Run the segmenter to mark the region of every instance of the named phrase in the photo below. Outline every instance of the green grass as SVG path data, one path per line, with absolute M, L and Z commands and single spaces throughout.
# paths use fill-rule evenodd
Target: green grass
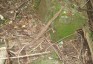
M 77 13 L 73 16 L 74 18 L 72 19 L 74 20 L 69 23 L 63 23 L 57 20 L 60 18 L 57 18 L 54 23 L 54 29 L 57 31 L 55 33 L 51 33 L 51 37 L 53 40 L 54 41 L 58 41 L 58 40 L 67 36 L 75 32 L 78 28 L 82 28 L 83 24 L 87 21 L 84 19 L 83 19 L 81 15 Z M 65 22 L 62 20 L 61 20 L 61 21 Z M 69 21 L 69 20 L 68 19 L 68 21 Z
M 46 59 L 38 59 L 37 61 L 32 63 L 33 64 L 56 64 L 54 63 L 59 64 L 58 61 Z M 60 64 L 62 64 L 61 62 Z
M 61 20 L 61 16 L 67 16 L 66 12 L 65 14 L 64 11 L 69 12 L 68 8 L 66 6 L 62 11 L 60 15 L 57 19 L 56 18 L 54 22 L 53 20 L 53 24 L 52 24 L 54 28 L 56 31 L 54 34 L 51 32 L 51 37 L 53 41 L 58 41 L 58 40 L 67 36 L 73 33 L 79 28 L 81 28 L 86 21 L 83 15 L 75 10 L 76 9 L 71 8 L 71 10 L 74 15 L 71 17 L 66 18 L 62 18 Z M 39 14 L 46 24 L 47 22 L 48 21 L 53 17 L 56 12 L 58 12 L 58 11 L 61 7 L 61 6 L 57 0 L 48 0 L 44 1 L 47 2 L 45 4 L 47 5 L 43 7 L 43 4 L 41 5 L 38 12 L 41 14 Z M 71 22 L 69 23 L 64 23 L 65 21 L 67 22 Z M 72 18 L 73 20 L 70 19 Z
M 54 28 L 56 32 L 53 34 L 51 31 L 51 37 L 53 41 L 57 41 L 60 40 L 60 39 L 65 37 L 73 33 L 79 28 L 81 28 L 86 21 L 84 17 L 83 19 L 83 15 L 75 10 L 72 9 L 73 12 L 71 13 L 75 14 L 71 17 L 65 18 L 67 19 L 63 18 L 61 20 L 61 16 L 67 16 L 65 12 L 64 14 L 64 11 L 68 12 L 68 9 L 67 11 L 65 7 L 65 10 L 63 10 L 58 18 L 54 20 L 52 26 L 53 24 L 53 28 Z M 51 0 L 50 7 L 47 8 L 49 8 L 48 11 L 48 15 L 46 15 L 47 20 L 44 21 L 47 21 L 52 18 L 55 13 L 61 8 L 61 6 L 58 1 L 54 0 L 52 2 Z M 64 21 L 71 22 L 69 23 L 64 23 Z M 48 0 L 48 2 L 47 5 L 49 2 Z M 47 2 L 47 1 L 46 0 L 46 2 Z M 55 8 L 52 8 L 53 7 Z M 60 20 L 59 21 L 59 19 L 60 19 Z M 74 20 L 71 20 L 72 19 Z M 62 24 L 62 22 L 63 22 L 63 23 Z

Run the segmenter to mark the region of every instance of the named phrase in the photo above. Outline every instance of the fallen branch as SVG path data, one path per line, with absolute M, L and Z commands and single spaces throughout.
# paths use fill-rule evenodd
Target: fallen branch
M 8 40 L 5 40 L 6 49 L 7 53 L 7 64 L 10 64 L 11 62 L 10 57 L 9 53 L 10 55 L 9 50 L 9 45 Z
M 47 38 L 46 40 L 54 50 L 58 56 L 61 61 L 62 59 L 62 55 L 61 57 L 62 53 L 61 50 L 59 48 L 56 44 L 52 44 Z
M 42 55 L 49 54 L 51 52 L 49 51 L 47 52 L 38 53 L 26 55 L 19 56 L 11 57 L 9 58 L 11 59 L 21 58 L 30 57 Z M 0 58 L 1 59 L 9 59 L 6 57 L 4 58 Z
M 58 17 L 62 10 L 62 8 L 53 16 L 52 20 L 51 18 L 47 24 L 37 36 L 35 40 L 38 40 L 45 32 L 53 21 Z

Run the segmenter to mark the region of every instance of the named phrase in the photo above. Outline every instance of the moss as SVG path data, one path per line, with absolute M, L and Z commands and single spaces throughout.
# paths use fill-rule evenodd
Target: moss
M 67 36 L 75 32 L 78 28 L 82 28 L 83 24 L 85 24 L 86 21 L 84 17 L 83 19 L 83 15 L 75 10 L 73 9 L 71 10 L 73 15 L 71 16 L 67 16 L 67 13 L 70 11 L 66 11 L 69 9 L 66 10 L 66 7 L 59 16 L 55 19 L 51 25 L 54 29 L 56 32 L 54 33 L 53 34 L 51 30 L 50 33 L 51 31 L 51 37 L 53 41 L 58 41 L 58 40 Z M 61 8 L 61 6 L 58 1 L 54 0 L 49 1 L 51 2 L 49 7 L 48 8 L 48 14 L 46 16 L 47 20 L 44 21 L 47 21 L 52 18 L 57 11 Z M 66 13 L 64 13 L 65 11 Z M 48 6 L 48 3 L 47 4 Z M 63 17 L 65 18 L 62 18 Z
M 54 25 L 54 29 L 57 31 L 55 33 L 51 33 L 51 37 L 53 40 L 54 41 L 58 41 L 58 40 L 67 36 L 75 32 L 78 28 L 82 28 L 84 23 L 87 21 L 81 17 L 77 12 L 73 17 L 74 17 L 72 21 L 69 21 L 69 19 L 66 20 L 67 23 L 64 23 L 64 20 L 62 18 L 59 22 L 60 17 L 55 20 Z M 69 22 L 69 23 L 68 24 L 68 22 Z
M 93 42 L 93 32 L 92 31 L 88 34 L 90 34 L 90 38 L 92 39 Z
M 34 0 L 34 4 L 32 5 L 34 5 L 34 9 L 36 9 L 36 11 L 39 7 L 41 0 Z
M 73 15 L 72 16 L 68 16 L 67 14 L 69 11 L 68 7 L 65 7 L 65 9 L 63 5 L 63 9 L 64 8 L 61 14 L 55 19 L 51 25 L 54 29 L 56 32 L 54 33 L 53 34 L 51 30 L 50 33 L 51 31 L 51 37 L 53 41 L 58 41 L 58 40 L 67 36 L 75 32 L 75 30 L 79 29 L 77 28 L 82 28 L 83 24 L 85 24 L 86 20 L 83 15 L 75 10 L 76 9 L 70 8 L 70 12 L 71 11 Z M 61 6 L 57 0 L 45 0 L 46 1 L 45 5 L 46 3 L 46 7 L 40 8 L 39 7 L 39 12 L 38 10 L 40 17 L 41 15 L 41 19 L 43 19 L 43 20 L 46 24 L 48 20 L 49 21 L 54 15 L 61 7 Z M 43 3 L 42 7 L 44 5 Z M 40 0 L 42 1 L 44 0 L 42 0 Z M 62 18 L 63 17 L 65 18 Z

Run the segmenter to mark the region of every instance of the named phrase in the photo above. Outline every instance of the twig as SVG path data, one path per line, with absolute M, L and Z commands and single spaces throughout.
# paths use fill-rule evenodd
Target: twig
M 31 50 L 32 51 L 36 49 L 42 44 L 44 40 L 42 40 L 38 45 Z
M 16 59 L 18 60 L 18 64 L 22 64 L 20 62 L 20 58 Z M 19 57 L 19 54 L 18 55 Z
M 82 8 L 90 1 L 88 0 L 80 7 Z
M 54 45 L 52 44 L 48 46 L 45 51 L 46 51 L 52 46 Z
M 79 39 L 80 37 L 81 47 L 78 54 L 78 59 L 80 59 L 80 63 L 83 64 L 82 54 L 83 46 L 83 38 L 81 34 L 77 31 L 78 36 L 80 36 Z
M 73 43 L 71 41 L 71 44 L 77 52 L 78 53 L 79 52 Z
M 61 61 L 62 59 L 62 55 L 61 57 L 62 54 L 58 46 L 49 42 L 50 41 L 46 39 L 46 40 L 51 46 L 54 50 L 58 56 Z
M 42 55 L 49 54 L 50 52 L 51 51 L 46 51 L 48 52 L 37 53 L 26 55 L 19 56 L 11 57 L 9 58 L 12 59 L 21 58 L 30 57 Z M 1 59 L 9 59 L 6 57 L 4 58 L 0 58 Z
M 30 63 L 30 59 L 31 58 L 27 57 L 27 63 L 25 64 L 29 64 Z M 27 56 L 27 52 L 26 50 L 26 54 Z
M 9 46 L 8 41 L 4 39 L 5 41 L 6 48 L 7 54 L 7 59 L 8 57 L 7 62 L 7 64 L 10 64 L 10 60 L 9 49 L 8 50 Z

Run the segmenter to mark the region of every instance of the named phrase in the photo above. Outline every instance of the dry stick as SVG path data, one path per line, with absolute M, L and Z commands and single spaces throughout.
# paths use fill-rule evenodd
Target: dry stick
M 80 63 L 84 64 L 83 63 L 82 54 L 83 46 L 83 42 L 82 44 L 83 40 L 83 39 L 81 35 L 79 33 L 79 35 L 81 38 L 80 42 L 82 43 L 81 46 L 79 53 L 78 57 L 79 56 L 78 60 L 79 59 L 80 59 Z
M 79 52 L 73 43 L 71 41 L 71 44 L 77 52 L 78 53 Z
M 39 47 L 44 41 L 43 40 L 37 45 L 35 45 L 37 46 L 33 48 L 30 52 L 33 51 Z
M 53 45 L 53 47 L 57 54 L 60 60 L 62 60 L 62 53 L 58 45 Z
M 47 24 L 43 29 L 37 36 L 35 40 L 38 40 L 45 32 L 53 21 L 58 17 L 62 10 L 62 7 L 54 16 Z
M 7 59 L 8 57 L 7 62 L 7 64 L 10 64 L 10 60 L 9 51 L 9 45 L 7 40 L 5 40 L 6 49 L 7 53 Z
M 37 53 L 33 54 L 25 55 L 20 56 L 10 57 L 10 59 L 22 58 L 28 57 L 32 57 L 36 56 L 43 55 L 51 53 L 50 51 L 46 51 L 48 52 Z M 4 58 L 0 58 L 1 59 L 9 59 L 6 57 Z
M 18 48 L 21 49 L 21 45 L 22 45 L 19 40 L 18 46 L 19 44 Z M 20 58 L 17 59 L 18 63 L 18 64 L 22 64 L 20 62 Z M 18 53 L 17 56 L 18 56 L 22 53 Z
M 60 60 L 62 60 L 62 56 L 60 55 L 62 55 L 61 51 L 57 45 L 53 44 L 50 42 L 48 42 L 50 41 L 46 39 L 46 40 L 51 46 L 54 50 L 58 56 Z
M 52 46 L 54 45 L 52 44 L 48 46 L 45 51 L 46 51 Z
M 52 22 L 58 17 L 62 10 L 62 6 L 61 9 L 54 15 L 52 19 L 49 20 L 47 24 L 41 31 L 37 36 L 32 42 L 33 43 L 37 41 L 41 36 L 42 38 L 42 36 L 49 27 Z M 25 47 L 30 45 L 31 44 L 27 44 L 25 45 L 24 45 L 20 51 L 21 52 Z
M 30 62 L 30 58 L 28 56 L 27 58 L 27 64 L 31 63 Z M 26 50 L 26 54 L 27 56 L 27 52 Z
M 22 64 L 20 62 L 20 58 L 16 59 L 18 60 L 18 64 Z M 19 57 L 19 54 L 18 55 Z

